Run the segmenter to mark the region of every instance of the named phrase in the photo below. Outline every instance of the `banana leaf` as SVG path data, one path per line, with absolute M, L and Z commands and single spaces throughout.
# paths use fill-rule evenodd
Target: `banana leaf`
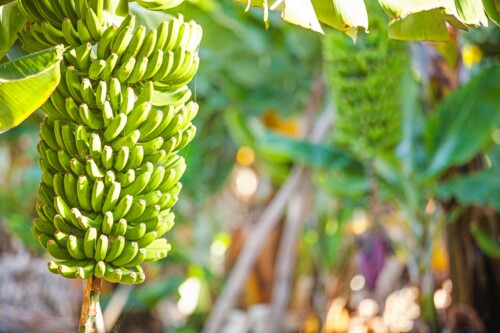
M 482 0 L 455 0 L 456 9 L 461 19 L 461 21 L 470 26 L 478 27 L 482 25 L 483 26 L 488 26 L 488 19 L 486 15 Z
M 446 201 L 452 199 L 456 200 L 459 204 L 466 206 L 480 205 L 490 207 L 500 212 L 500 167 L 496 166 L 485 170 L 480 171 L 464 176 L 453 178 L 443 183 L 438 185 L 435 192 L 436 196 L 442 200 Z
M 57 46 L 57 47 L 39 52 L 25 57 L 20 58 L 12 62 L 0 65 L 0 133 L 18 125 L 23 121 L 32 113 L 45 103 L 59 83 L 60 77 L 60 62 L 63 56 L 63 46 Z
M 497 26 L 500 25 L 500 1 L 496 0 L 485 0 L 481 1 L 483 2 L 484 9 L 486 13 L 490 20 L 494 22 Z
M 491 138 L 491 134 L 500 118 L 500 87 L 497 82 L 500 75 L 500 65 L 496 64 L 485 68 L 467 83 L 447 98 L 429 118 L 426 124 L 424 132 L 424 138 L 430 162 L 428 168 L 425 173 L 427 177 L 431 178 L 439 175 L 450 166 L 456 166 L 467 162 L 482 150 Z

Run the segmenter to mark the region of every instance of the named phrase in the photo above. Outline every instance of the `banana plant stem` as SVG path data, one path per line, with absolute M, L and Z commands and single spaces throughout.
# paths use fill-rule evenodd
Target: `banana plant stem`
M 98 278 L 91 276 L 88 280 L 86 286 L 82 303 L 81 314 L 79 324 L 79 328 L 78 333 L 91 333 L 95 332 L 94 328 L 96 319 L 97 308 L 102 285 L 102 280 Z

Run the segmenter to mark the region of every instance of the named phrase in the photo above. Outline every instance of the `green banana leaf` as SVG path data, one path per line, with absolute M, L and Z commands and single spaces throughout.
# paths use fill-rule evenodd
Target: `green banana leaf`
M 17 38 L 17 34 L 23 27 L 26 21 L 26 17 L 21 13 L 18 7 L 17 2 L 8 3 L 4 5 L 5 1 L 0 3 L 0 59 L 2 59 L 13 44 Z
M 467 83 L 447 98 L 429 118 L 424 128 L 424 139 L 430 161 L 425 173 L 427 177 L 432 178 L 437 176 L 449 167 L 465 163 L 478 154 L 491 137 L 492 132 L 500 118 L 500 86 L 497 81 L 500 76 L 500 63 L 485 68 Z
M 18 125 L 42 105 L 47 100 L 59 83 L 60 77 L 60 62 L 63 56 L 63 46 L 57 46 L 57 47 L 39 52 L 25 57 L 20 58 L 12 62 L 0 65 L 0 133 Z
M 496 0 L 485 0 L 481 1 L 483 2 L 484 9 L 486 13 L 490 20 L 494 22 L 497 26 L 500 25 L 500 1 Z
M 275 1 L 253 0 L 236 0 L 236 2 L 244 4 L 248 7 L 257 7 L 264 8 L 264 20 L 267 27 L 268 23 L 268 10 L 274 10 L 281 11 L 283 20 L 296 25 L 321 33 L 323 33 L 323 30 L 316 15 L 315 11 L 311 2 L 311 0 L 291 0 Z M 274 7 L 272 6 L 278 4 Z
M 466 206 L 478 205 L 491 207 L 500 212 L 500 167 L 497 166 L 490 169 L 485 170 L 466 175 L 461 177 L 455 178 L 438 185 L 435 191 L 437 197 L 444 201 L 454 199 L 460 204 Z
M 335 170 L 349 170 L 352 172 L 359 171 L 363 169 L 362 165 L 353 157 L 347 152 L 330 145 L 316 144 L 306 141 L 283 136 L 264 129 L 262 132 L 255 136 L 256 140 L 256 148 L 259 153 L 276 162 L 293 162 L 316 168 L 323 168 Z
M 347 1 L 341 0 L 312 0 L 313 5 L 320 21 L 341 31 L 342 31 L 352 39 L 356 41 L 358 29 L 362 29 L 368 32 L 368 14 L 363 0 L 351 0 Z
M 456 9 L 461 19 L 461 21 L 470 26 L 476 27 L 483 26 L 488 26 L 488 19 L 486 15 L 482 0 L 455 0 Z
M 388 32 L 390 38 L 401 40 L 429 41 L 444 42 L 449 40 L 448 30 L 446 25 L 446 21 L 442 13 L 443 8 L 435 8 L 433 9 L 409 14 L 395 19 L 390 22 Z
M 287 0 L 283 9 L 282 16 L 283 20 L 302 27 L 307 28 L 320 33 L 324 33 L 319 22 L 312 4 L 310 0 Z
M 453 0 L 445 0 L 441 1 L 429 0 L 406 0 L 402 1 L 398 0 L 379 0 L 379 3 L 384 10 L 392 19 L 389 24 L 389 37 L 394 39 L 403 40 L 410 40 L 445 41 L 449 40 L 448 30 L 446 24 L 447 22 L 461 29 L 467 29 L 467 25 L 461 21 L 454 4 Z

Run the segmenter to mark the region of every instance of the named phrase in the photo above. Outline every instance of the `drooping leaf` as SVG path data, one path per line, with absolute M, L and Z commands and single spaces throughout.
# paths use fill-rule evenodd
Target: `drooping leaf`
M 498 77 L 500 77 L 500 64 L 486 68 L 467 83 L 447 98 L 430 117 L 427 122 L 424 130 L 425 142 L 430 158 L 429 166 L 425 174 L 429 177 L 433 177 L 439 174 L 448 167 L 465 163 L 478 153 L 491 136 L 491 132 L 496 125 L 496 121 L 500 118 L 500 85 L 498 85 Z
M 26 17 L 22 14 L 18 7 L 17 2 L 11 2 L 4 5 L 5 1 L 0 4 L 0 59 L 3 58 L 6 53 L 13 44 L 17 38 L 17 34 L 23 27 L 26 21 Z
M 341 0 L 312 0 L 313 5 L 319 20 L 324 23 L 344 32 L 355 41 L 357 37 L 358 29 L 368 30 L 368 14 L 363 0 L 351 0 L 347 1 Z
M 389 37 L 394 39 L 407 40 L 448 41 L 449 37 L 447 31 L 446 22 L 460 29 L 467 29 L 468 26 L 463 22 L 458 14 L 453 0 L 379 0 L 379 3 L 384 10 L 392 19 L 389 25 Z
M 478 27 L 482 25 L 484 26 L 488 26 L 488 20 L 485 13 L 482 0 L 455 0 L 457 12 L 461 19 L 464 23 L 470 26 Z
M 18 125 L 42 105 L 46 101 L 58 84 L 60 79 L 60 64 L 63 54 L 63 47 L 59 46 L 54 48 L 46 50 L 24 57 L 18 59 L 12 62 L 0 65 L 0 133 Z
M 297 163 L 316 168 L 340 169 L 344 170 L 348 169 L 352 171 L 362 169 L 362 165 L 348 153 L 340 149 L 325 145 L 312 143 L 307 141 L 291 138 L 276 134 L 265 129 L 263 132 L 256 136 L 256 148 L 258 152 L 265 154 L 269 158 L 273 157 L 282 162 L 288 161 Z
M 484 9 L 490 20 L 494 22 L 496 25 L 500 25 L 500 1 L 496 0 L 484 0 L 482 1 L 483 3 Z
M 448 31 L 445 18 L 442 13 L 442 7 L 433 9 L 407 14 L 398 18 L 396 18 L 389 23 L 389 28 L 388 33 L 390 38 L 401 40 L 428 41 L 443 42 L 450 40 L 449 39 Z
M 323 29 L 322 29 L 310 0 L 286 0 L 285 5 L 282 16 L 284 20 L 293 24 L 310 29 L 317 32 L 323 33 Z
M 466 206 L 479 205 L 488 206 L 500 211 L 500 167 L 493 167 L 493 168 L 477 172 L 456 178 L 439 185 L 436 189 L 435 193 L 440 199 L 447 200 L 454 199 L 460 204 Z
M 420 12 L 439 8 L 443 9 L 444 5 L 441 1 L 431 0 L 378 0 L 379 4 L 384 10 L 392 19 L 399 18 Z
M 236 0 L 236 2 L 244 4 L 248 7 L 259 7 L 264 9 L 264 21 L 268 24 L 268 10 L 282 11 L 282 19 L 293 24 L 318 32 L 323 33 L 322 29 L 310 0 L 290 0 L 276 1 L 252 0 Z

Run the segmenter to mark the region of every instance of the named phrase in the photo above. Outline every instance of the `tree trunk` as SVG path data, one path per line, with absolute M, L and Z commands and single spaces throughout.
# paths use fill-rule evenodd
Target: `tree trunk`
M 492 224 L 500 225 L 499 217 L 496 213 L 493 220 L 484 214 L 488 208 L 481 207 L 469 209 L 458 217 L 456 221 L 447 227 L 448 244 L 448 248 L 450 259 L 450 272 L 453 285 L 453 295 L 454 303 L 467 305 L 474 309 L 483 322 L 487 332 L 500 332 L 500 318 L 499 314 L 500 304 L 500 260 L 487 257 L 477 246 L 469 231 L 471 223 Z M 498 229 L 496 232 L 498 236 Z

